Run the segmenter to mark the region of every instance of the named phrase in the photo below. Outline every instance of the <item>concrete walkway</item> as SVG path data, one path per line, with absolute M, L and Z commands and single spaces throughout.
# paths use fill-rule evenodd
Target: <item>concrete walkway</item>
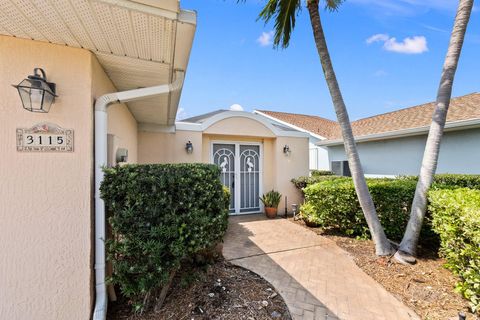
M 347 253 L 330 240 L 284 219 L 267 220 L 260 215 L 231 217 L 224 245 L 223 253 L 225 258 L 234 264 L 247 268 L 260 275 L 272 284 L 283 297 L 289 308 L 293 319 L 318 319 L 399 320 L 420 319 L 417 315 L 361 270 Z

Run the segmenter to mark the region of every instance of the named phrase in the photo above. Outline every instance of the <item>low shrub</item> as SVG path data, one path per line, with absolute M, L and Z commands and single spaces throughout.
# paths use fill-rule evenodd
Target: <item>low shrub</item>
M 291 181 L 297 189 L 301 190 L 310 185 L 320 182 L 325 181 L 336 180 L 340 179 L 341 180 L 347 180 L 351 178 L 346 177 L 331 175 L 318 175 L 312 176 L 314 175 L 310 176 L 301 176 L 297 178 L 292 179 Z
M 437 174 L 434 178 L 434 185 L 441 186 L 445 186 L 457 188 L 461 188 L 480 189 L 480 175 L 453 174 Z
M 224 190 L 219 178 L 219 169 L 216 165 L 196 164 L 166 164 L 164 165 L 128 165 L 105 169 L 105 177 L 101 187 L 101 193 L 109 212 L 109 219 L 113 232 L 113 238 L 107 241 L 108 259 L 112 261 L 114 272 L 110 281 L 119 286 L 124 296 L 130 299 L 136 311 L 143 310 L 148 298 L 168 283 L 183 259 L 193 258 L 196 253 L 209 248 L 221 241 L 227 227 L 229 197 L 228 190 Z
M 429 210 L 432 216 L 432 223 L 434 231 L 438 233 L 440 237 L 441 248 L 440 252 L 447 260 L 446 267 L 462 279 L 456 284 L 456 290 L 469 300 L 473 312 L 480 313 L 480 196 L 480 191 L 463 188 L 452 190 L 433 190 L 429 192 Z
M 304 189 L 307 207 L 303 206 L 302 208 L 308 208 L 308 214 L 311 219 L 318 223 L 324 228 L 335 228 L 348 235 L 352 235 L 362 237 L 369 237 L 368 227 L 359 203 L 352 180 L 347 178 L 339 179 L 329 180 L 310 185 Z M 387 237 L 394 240 L 401 240 L 409 217 L 410 209 L 416 185 L 415 181 L 388 179 L 367 179 L 368 186 L 374 202 L 381 222 L 385 230 Z
M 432 186 L 434 188 L 448 189 L 453 188 L 461 188 L 480 189 L 480 175 L 458 174 L 438 174 L 434 176 L 434 180 Z M 418 181 L 418 176 L 399 176 L 398 179 L 414 181 Z
M 319 176 L 334 176 L 335 174 L 334 172 L 327 170 L 311 170 L 310 173 L 310 175 L 314 177 Z

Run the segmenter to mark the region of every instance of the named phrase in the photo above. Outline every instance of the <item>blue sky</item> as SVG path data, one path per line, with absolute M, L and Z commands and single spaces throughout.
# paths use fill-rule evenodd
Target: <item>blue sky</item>
M 260 0 L 248 0 L 243 4 L 237 4 L 235 0 L 181 0 L 181 8 L 196 10 L 198 14 L 198 24 L 179 111 L 180 119 L 219 109 L 227 109 L 233 104 L 239 104 L 247 111 L 262 109 L 318 115 L 335 120 L 335 115 L 315 48 L 307 10 L 303 9 L 298 17 L 297 24 L 288 49 L 273 49 L 270 41 L 272 26 L 255 20 L 265 2 Z M 434 100 L 454 18 L 457 0 L 347 0 L 336 13 L 321 11 L 322 20 L 334 67 L 352 120 L 415 105 Z M 474 7 L 455 80 L 453 96 L 457 96 L 480 91 L 480 9 Z

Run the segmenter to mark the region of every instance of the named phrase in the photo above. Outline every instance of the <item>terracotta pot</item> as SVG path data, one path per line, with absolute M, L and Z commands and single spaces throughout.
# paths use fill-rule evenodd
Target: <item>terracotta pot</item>
M 277 208 L 273 207 L 265 207 L 265 213 L 268 218 L 276 218 L 277 214 Z

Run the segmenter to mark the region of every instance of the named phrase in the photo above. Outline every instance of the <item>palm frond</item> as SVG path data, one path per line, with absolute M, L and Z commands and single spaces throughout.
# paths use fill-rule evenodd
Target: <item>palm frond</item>
M 301 8 L 301 0 L 269 0 L 260 13 L 258 19 L 262 19 L 267 24 L 272 18 L 275 20 L 274 25 L 274 39 L 273 41 L 274 47 L 278 47 L 279 45 L 283 48 L 288 47 L 291 35 L 295 26 L 296 17 Z
M 340 6 L 345 0 L 324 0 L 325 2 L 325 10 L 332 11 L 337 11 Z

